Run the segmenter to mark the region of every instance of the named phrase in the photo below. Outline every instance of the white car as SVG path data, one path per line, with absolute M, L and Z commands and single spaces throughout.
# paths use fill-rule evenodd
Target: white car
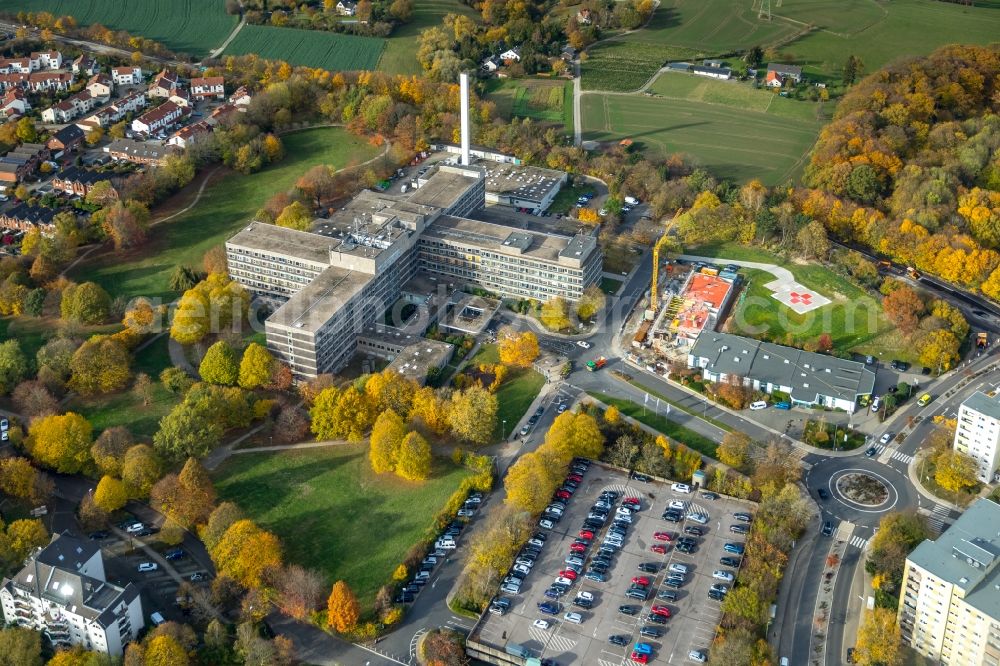
M 474 516 L 475 512 L 471 509 L 467 509 L 463 508 L 458 511 L 457 514 L 458 517 L 470 517 Z
M 534 538 L 533 538 L 528 541 L 528 544 L 540 548 L 544 546 L 544 541 Z
M 679 500 L 672 500 L 668 505 L 670 509 L 684 510 L 686 507 L 686 502 Z
M 549 621 L 542 619 L 536 619 L 532 624 L 533 627 L 543 630 L 549 629 L 551 625 Z
M 749 409 L 753 411 L 766 409 L 768 405 L 766 401 L 756 401 L 750 404 Z
M 593 593 L 585 591 L 581 591 L 576 596 L 577 600 L 588 600 L 593 601 L 594 597 Z
M 691 650 L 688 655 L 688 659 L 689 659 L 698 663 L 707 663 L 707 657 L 704 652 L 695 650 Z
M 150 572 L 158 570 L 158 564 L 153 562 L 143 562 L 138 565 L 138 572 Z
M 564 615 L 564 619 L 568 622 L 578 624 L 582 624 L 583 618 L 580 613 L 572 612 L 568 612 Z
M 527 575 L 531 572 L 531 567 L 526 565 L 521 564 L 517 564 L 512 567 L 513 571 Z
M 567 410 L 568 406 L 564 403 L 560 403 L 557 409 L 557 414 L 561 414 Z
M 721 570 L 717 570 L 713 572 L 713 578 L 715 579 L 722 580 L 728 582 L 734 582 L 734 577 L 732 573 L 727 571 Z
M 541 519 L 538 524 L 541 527 L 545 529 L 551 529 L 554 527 L 554 523 L 550 520 L 546 519 Z
M 879 443 L 885 445 L 889 443 L 892 439 L 893 433 L 887 430 L 882 436 L 879 441 Z
M 671 489 L 673 492 L 684 493 L 691 493 L 691 488 L 689 485 L 681 483 L 674 483 L 671 485 Z
M 707 524 L 709 521 L 709 516 L 704 514 L 694 513 L 690 513 L 687 518 L 691 521 L 703 525 Z
M 573 580 L 562 576 L 556 578 L 554 582 L 557 584 L 569 586 L 573 585 Z
M 591 348 L 592 344 L 584 340 L 579 340 L 576 342 L 577 346 L 578 346 L 582 348 L 587 349 Z

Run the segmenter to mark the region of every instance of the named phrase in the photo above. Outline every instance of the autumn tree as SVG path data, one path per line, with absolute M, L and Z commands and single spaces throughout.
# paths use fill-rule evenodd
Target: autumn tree
M 903 663 L 900 632 L 896 619 L 896 609 L 876 607 L 865 611 L 862 620 L 855 645 L 855 663 L 867 666 L 899 666 Z
M 506 504 L 533 515 L 541 512 L 547 504 L 551 495 L 562 476 L 564 465 L 560 465 L 546 446 L 535 451 L 522 455 L 509 469 L 504 479 L 504 484 L 506 491 Z
M 274 363 L 274 358 L 266 348 L 255 342 L 251 342 L 244 351 L 240 364 L 238 382 L 241 387 L 247 389 L 256 389 L 266 384 L 271 380 Z
M 190 662 L 190 658 L 182 645 L 171 635 L 157 635 L 146 643 L 144 662 L 145 666 L 187 666 Z
M 122 461 L 121 472 L 122 481 L 127 485 L 130 497 L 140 498 L 147 497 L 153 485 L 160 477 L 162 473 L 162 464 L 161 460 L 152 447 L 145 444 L 136 444 L 127 450 Z
M 200 341 L 211 332 L 220 332 L 227 328 L 238 327 L 245 317 L 249 306 L 249 295 L 238 282 L 230 280 L 226 274 L 213 273 L 184 292 L 178 304 L 171 327 L 171 337 L 182 344 L 193 344 Z
M 543 304 L 539 315 L 539 319 L 546 328 L 553 331 L 562 331 L 571 328 L 572 324 L 569 315 L 569 304 L 564 298 L 556 296 Z
M 903 334 L 908 336 L 916 330 L 920 315 L 924 312 L 925 308 L 924 302 L 916 291 L 905 285 L 901 285 L 884 297 L 882 304 L 887 317 Z
M 360 617 L 360 606 L 354 594 L 345 581 L 339 580 L 333 586 L 327 604 L 327 625 L 340 633 L 346 633 L 355 627 Z
M 865 568 L 871 575 L 879 575 L 886 579 L 897 583 L 901 581 L 906 557 L 917 545 L 930 536 L 926 520 L 920 515 L 913 512 L 893 512 L 881 517 L 879 524 L 879 529 L 869 543 Z
M 160 313 L 153 306 L 151 302 L 143 298 L 132 302 L 123 317 L 122 324 L 128 329 L 139 335 L 143 335 L 154 332 L 158 332 L 162 317 Z
M 61 473 L 75 474 L 88 469 L 92 465 L 89 454 L 92 441 L 92 427 L 85 417 L 73 412 L 64 414 L 48 416 L 37 419 L 31 424 L 26 444 L 29 452 L 36 461 Z
M 381 372 L 370 375 L 365 382 L 364 391 L 376 413 L 391 409 L 404 419 L 408 418 L 412 407 L 414 395 L 419 387 L 415 382 L 392 370 L 386 369 Z
M 226 428 L 223 422 L 205 409 L 205 405 L 194 404 L 185 400 L 176 406 L 164 417 L 160 420 L 159 427 L 152 440 L 158 452 L 168 459 L 180 460 L 189 456 L 204 457 L 218 444 Z
M 210 553 L 218 571 L 231 577 L 245 587 L 254 589 L 263 586 L 268 576 L 277 571 L 282 563 L 282 553 L 281 546 L 276 536 L 258 526 L 251 520 L 243 519 L 237 521 L 230 526 Z
M 919 362 L 929 368 L 940 370 L 950 370 L 960 359 L 959 351 L 961 342 L 952 331 L 945 329 L 938 329 L 927 332 L 919 337 L 916 343 Z
M 274 427 L 274 435 L 280 441 L 287 443 L 293 443 L 301 441 L 306 437 L 309 429 L 309 423 L 307 415 L 301 408 L 293 405 L 289 405 L 282 408 L 275 420 Z
M 473 444 L 482 445 L 489 443 L 496 429 L 498 410 L 498 400 L 496 395 L 478 386 L 471 386 L 459 393 L 453 395 L 448 415 L 449 423 L 454 434 L 460 438 Z
M 85 396 L 109 393 L 123 389 L 129 383 L 131 356 L 123 344 L 118 340 L 109 336 L 94 336 L 81 345 L 74 354 L 70 363 L 71 377 L 68 384 L 70 388 Z
M 296 565 L 290 565 L 283 570 L 279 578 L 277 604 L 284 613 L 297 620 L 307 619 L 312 612 L 318 609 L 326 586 L 319 572 Z
M 185 528 L 190 528 L 207 520 L 214 507 L 216 493 L 212 482 L 203 466 L 194 458 L 189 458 L 179 474 L 168 474 L 158 481 L 151 490 L 150 495 L 153 506 Z
M 593 459 L 599 458 L 604 451 L 604 437 L 595 418 L 588 413 L 578 413 L 566 411 L 556 417 L 545 436 L 545 445 L 560 453 L 567 459 L 576 456 Z
M 511 327 L 504 327 L 499 331 L 497 348 L 500 362 L 517 367 L 530 367 L 539 354 L 539 346 L 537 336 L 529 330 L 519 332 Z
M 134 248 L 143 244 L 147 237 L 147 228 L 149 217 L 149 211 L 141 204 L 135 201 L 122 202 L 117 201 L 102 211 L 99 219 L 105 232 L 112 240 L 116 249 Z
M 749 462 L 749 455 L 752 442 L 751 438 L 743 432 L 732 431 L 725 434 L 717 450 L 717 456 L 720 462 L 733 468 L 740 469 Z
M 105 474 L 100 480 L 94 492 L 94 501 L 96 505 L 104 511 L 110 513 L 116 511 L 124 506 L 128 499 L 128 494 L 126 485 L 120 480 Z
M 410 414 L 411 422 L 419 424 L 436 435 L 443 435 L 448 429 L 448 402 L 443 398 L 431 387 L 421 387 L 414 394 Z
M 102 474 L 120 477 L 125 454 L 134 444 L 134 439 L 128 429 L 123 426 L 115 426 L 104 429 L 91 448 L 91 456 Z
M 34 468 L 27 459 L 20 457 L 7 457 L 0 460 L 0 491 L 12 497 L 26 499 L 37 505 L 45 502 L 52 494 L 54 487 L 52 480 L 44 473 Z
M 618 426 L 622 421 L 619 409 L 615 406 L 611 405 L 604 411 L 603 420 L 608 424 L 612 426 Z
M 595 284 L 590 286 L 585 289 L 580 300 L 576 303 L 576 313 L 578 318 L 582 321 L 589 321 L 606 306 L 606 297 L 603 291 Z
M 133 383 L 132 390 L 133 395 L 141 402 L 144 407 L 148 406 L 152 399 L 153 395 L 153 385 L 152 381 L 148 375 L 144 373 L 139 373 L 136 377 Z
M 312 222 L 313 217 L 311 211 L 300 202 L 295 201 L 285 207 L 275 221 L 275 225 L 297 230 L 304 231 L 308 229 Z
M 42 656 L 41 633 L 30 629 L 13 626 L 8 628 L 0 630 L 0 652 L 9 664 L 20 666 L 42 666 L 43 662 Z
M 975 460 L 969 455 L 954 449 L 945 449 L 934 457 L 935 471 L 935 481 L 943 488 L 952 492 L 968 492 L 977 486 L 978 482 L 977 476 L 978 466 Z
M 202 379 L 210 383 L 231 386 L 236 384 L 239 378 L 240 368 L 235 351 L 229 343 L 224 340 L 219 340 L 208 348 L 199 366 L 199 373 Z
M 19 342 L 15 339 L 10 339 L 0 343 L 0 395 L 9 393 L 28 376 L 30 370 L 29 361 L 21 349 Z
M 406 427 L 401 417 L 393 409 L 387 409 L 378 416 L 372 429 L 370 441 L 369 459 L 374 472 L 379 474 L 396 470 L 400 454 L 401 443 L 407 435 Z
M 313 200 L 314 206 L 319 207 L 323 200 L 334 195 L 336 190 L 336 178 L 328 165 L 316 165 L 303 174 L 296 183 L 296 188 L 304 194 Z
M 797 246 L 801 255 L 810 259 L 827 259 L 831 246 L 826 231 L 821 222 L 814 220 L 802 228 L 796 236 Z
M 60 307 L 62 318 L 84 324 L 99 324 L 107 320 L 110 314 L 111 298 L 103 288 L 92 282 L 87 282 L 80 284 L 69 284 L 62 292 Z
M 199 528 L 199 536 L 209 551 L 214 549 L 231 525 L 246 517 L 238 505 L 232 502 L 222 502 L 212 510 L 205 524 Z
M 400 445 L 396 465 L 396 472 L 398 476 L 411 481 L 421 481 L 427 479 L 431 471 L 432 459 L 431 446 L 423 436 L 416 432 L 410 432 L 405 436 Z

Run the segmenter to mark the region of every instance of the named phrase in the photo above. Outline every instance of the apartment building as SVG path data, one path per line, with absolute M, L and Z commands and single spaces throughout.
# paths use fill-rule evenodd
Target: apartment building
M 127 643 L 135 639 L 144 626 L 141 602 L 138 589 L 130 583 L 123 587 L 107 582 L 100 548 L 93 543 L 64 533 L 54 536 L 47 546 L 35 552 L 16 575 L 3 581 L 0 591 L 0 603 L 6 623 L 42 632 L 55 648 L 77 646 L 115 656 L 121 656 Z
M 1000 506 L 988 499 L 980 499 L 969 507 L 961 517 L 935 541 L 927 540 L 920 544 L 906 560 L 898 616 L 903 642 L 937 663 L 947 666 L 1000 666 L 1000 571 L 996 566 L 1000 559 Z
M 980 392 L 976 392 L 963 402 L 958 411 L 956 432 L 953 444 L 955 449 L 972 457 L 976 462 L 978 467 L 977 478 L 984 483 L 992 482 L 1000 460 L 1000 397 L 990 397 Z
M 356 351 L 359 337 L 400 297 L 403 286 L 419 272 L 449 290 L 469 286 L 488 289 L 506 297 L 546 299 L 556 296 L 578 301 L 586 287 L 600 280 L 601 254 L 594 237 L 582 233 L 572 237 L 545 234 L 467 218 L 485 204 L 485 172 L 480 168 L 440 165 L 409 195 L 386 195 L 365 190 L 329 219 L 318 220 L 312 232 L 295 231 L 253 221 L 226 243 L 230 276 L 258 297 L 272 302 L 277 308 L 265 323 L 268 348 L 302 379 L 341 369 Z

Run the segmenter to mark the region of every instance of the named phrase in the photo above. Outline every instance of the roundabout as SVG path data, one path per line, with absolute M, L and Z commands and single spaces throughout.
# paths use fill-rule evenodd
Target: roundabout
M 917 502 L 915 491 L 904 474 L 889 466 L 880 464 L 872 460 L 858 457 L 845 458 L 829 458 L 818 463 L 807 473 L 806 481 L 813 495 L 820 486 L 829 492 L 829 499 L 819 501 L 821 511 L 835 518 L 870 528 L 876 527 L 882 515 L 900 507 L 916 506 Z

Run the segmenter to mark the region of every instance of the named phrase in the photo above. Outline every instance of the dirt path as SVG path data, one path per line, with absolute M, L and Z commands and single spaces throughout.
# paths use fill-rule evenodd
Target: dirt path
M 246 24 L 246 19 L 242 16 L 240 21 L 221 46 L 209 53 L 208 58 L 218 58 L 221 53 L 225 50 L 235 37 L 236 37 Z

